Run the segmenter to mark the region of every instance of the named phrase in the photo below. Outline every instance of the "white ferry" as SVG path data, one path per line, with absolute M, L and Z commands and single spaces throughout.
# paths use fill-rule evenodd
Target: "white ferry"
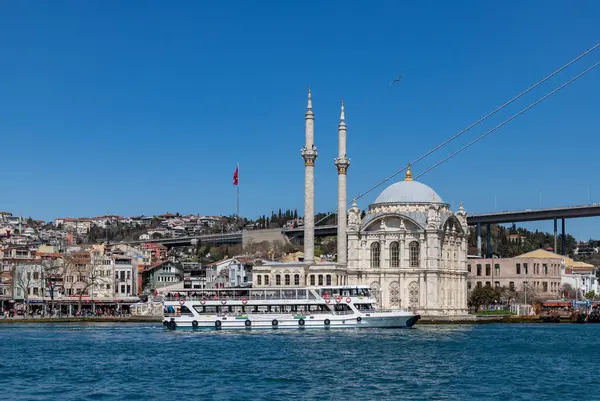
M 327 286 L 329 287 L 232 289 L 196 290 L 188 290 L 174 294 L 165 294 L 163 326 L 169 330 L 184 329 L 286 329 L 331 328 L 398 328 L 411 327 L 420 319 L 419 315 L 407 310 L 376 310 L 372 307 L 375 302 L 367 286 Z

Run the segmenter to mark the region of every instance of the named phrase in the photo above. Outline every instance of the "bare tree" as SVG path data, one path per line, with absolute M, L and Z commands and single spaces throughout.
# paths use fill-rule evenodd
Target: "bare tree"
M 48 288 L 50 292 L 51 303 L 50 304 L 50 310 L 52 314 L 55 310 L 54 293 L 56 288 L 57 288 L 56 284 L 57 280 L 61 277 L 61 273 L 63 272 L 63 265 L 62 260 L 58 259 L 45 259 L 41 261 L 42 280 L 43 278 L 42 287 L 43 289 Z M 44 293 L 42 295 L 46 295 Z M 64 274 L 63 279 L 64 281 Z
M 100 276 L 101 267 L 96 258 L 91 258 L 90 251 L 77 251 L 65 256 L 63 266 L 64 270 L 64 274 L 67 280 L 72 295 L 78 295 L 78 311 L 82 312 L 82 299 L 84 295 L 88 295 L 88 290 L 94 287 Z
M 39 280 L 40 266 L 36 264 L 19 264 L 14 267 L 13 274 L 15 287 L 23 292 L 24 306 L 24 313 L 25 317 L 29 317 L 29 305 L 28 303 L 30 290 L 35 287 L 36 282 Z

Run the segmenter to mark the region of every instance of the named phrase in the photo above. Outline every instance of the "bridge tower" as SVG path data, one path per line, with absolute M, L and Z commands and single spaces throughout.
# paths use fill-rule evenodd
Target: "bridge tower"
M 305 184 L 304 189 L 305 193 L 304 206 L 304 261 L 310 264 L 314 263 L 314 163 L 318 155 L 317 149 L 314 144 L 314 114 L 312 110 L 312 103 L 310 87 L 308 88 L 308 97 L 307 110 L 305 114 L 305 146 L 301 151 L 305 166 Z
M 337 263 L 344 265 L 347 263 L 347 212 L 346 208 L 347 202 L 347 170 L 350 165 L 350 160 L 346 154 L 346 127 L 344 111 L 344 103 L 343 100 L 341 106 L 340 121 L 338 128 L 338 156 L 335 160 L 335 164 L 338 174 L 338 211 L 337 234 Z

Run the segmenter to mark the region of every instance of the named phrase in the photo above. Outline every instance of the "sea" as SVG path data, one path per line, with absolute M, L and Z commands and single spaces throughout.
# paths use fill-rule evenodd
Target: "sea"
M 331 330 L 215 331 L 205 332 L 167 331 L 159 324 L 84 323 L 80 324 L 20 324 L 2 323 L 0 327 L 0 400 L 11 400 L 367 400 L 600 400 L 600 382 L 598 368 L 600 353 L 600 324 L 496 324 L 474 325 L 417 325 L 411 329 L 361 329 Z

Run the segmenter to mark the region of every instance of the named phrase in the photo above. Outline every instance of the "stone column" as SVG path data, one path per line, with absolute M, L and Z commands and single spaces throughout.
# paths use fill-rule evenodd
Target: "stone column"
M 346 156 L 346 126 L 344 112 L 344 104 L 342 100 L 340 119 L 338 130 L 338 156 L 335 160 L 335 165 L 338 172 L 338 213 L 337 236 L 337 258 L 338 264 L 346 265 L 347 261 L 347 236 L 346 232 L 347 222 L 347 215 L 346 210 L 347 201 L 346 196 L 347 192 L 346 185 L 346 178 L 347 170 L 350 164 L 350 160 Z
M 301 154 L 304 160 L 305 166 L 305 189 L 304 216 L 304 261 L 309 264 L 314 263 L 314 163 L 318 155 L 317 149 L 314 144 L 314 114 L 312 110 L 312 102 L 310 88 L 308 94 L 308 101 L 307 110 L 305 114 L 305 137 L 306 143 L 305 147 L 301 150 Z

